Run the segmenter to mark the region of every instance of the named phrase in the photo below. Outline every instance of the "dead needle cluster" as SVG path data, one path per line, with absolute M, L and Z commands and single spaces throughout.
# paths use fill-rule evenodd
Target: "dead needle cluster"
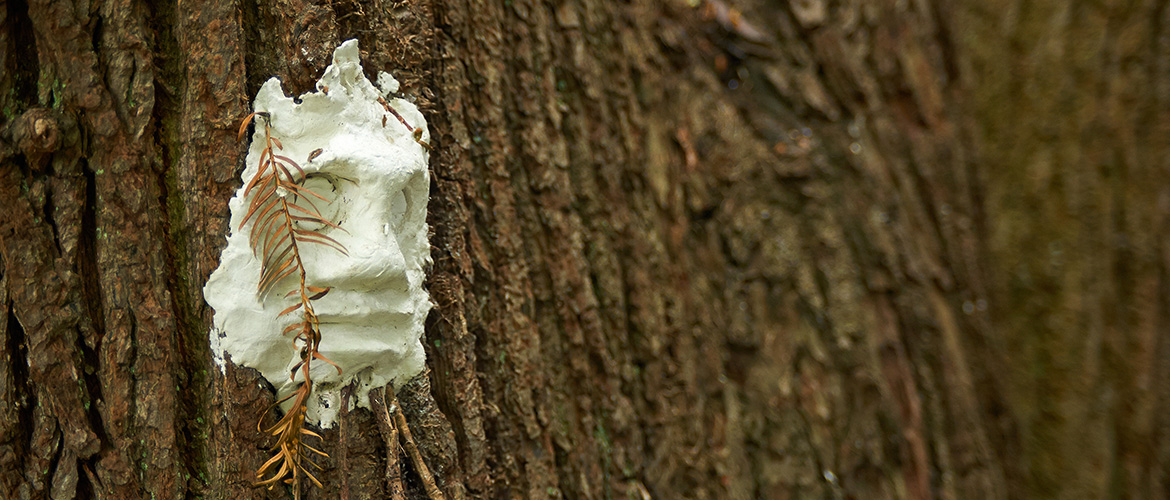
M 347 255 L 345 246 L 319 231 L 304 229 L 310 227 L 343 229 L 323 216 L 316 203 L 329 203 L 328 199 L 304 187 L 305 171 L 296 161 L 278 153 L 284 146 L 271 132 L 270 114 L 258 111 L 245 117 L 238 136 L 242 139 L 252 121 L 263 127 L 264 144 L 257 171 L 245 188 L 244 197 L 249 200 L 247 213 L 239 228 L 253 221 L 249 236 L 253 252 L 262 262 L 257 292 L 262 298 L 287 279 L 295 276 L 297 285 L 284 294 L 284 298 L 293 298 L 296 302 L 279 312 L 278 317 L 296 313 L 301 318 L 284 329 L 284 335 L 292 334 L 300 352 L 299 362 L 290 370 L 290 378 L 298 384 L 296 390 L 273 406 L 292 400 L 292 406 L 274 426 L 262 431 L 276 437 L 277 441 L 273 448 L 274 455 L 257 470 L 258 485 L 272 487 L 280 482 L 291 484 L 295 496 L 299 498 L 301 477 L 306 477 L 320 488 L 321 483 L 309 468 L 321 469 L 312 459 L 329 455 L 303 442 L 305 436 L 322 437 L 304 426 L 307 408 L 312 391 L 311 364 L 315 359 L 328 363 L 341 373 L 341 369 L 318 351 L 321 340 L 320 324 L 312 302 L 325 296 L 331 288 L 310 285 L 301 254 L 303 245 L 318 244 Z M 309 161 L 321 153 L 319 149 L 310 154 Z

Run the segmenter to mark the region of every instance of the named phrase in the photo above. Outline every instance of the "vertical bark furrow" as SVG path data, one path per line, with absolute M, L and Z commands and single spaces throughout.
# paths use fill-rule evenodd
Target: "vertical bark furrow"
M 44 54 L 49 56 L 54 75 L 63 81 L 63 104 L 85 112 L 83 126 L 91 136 L 90 164 L 97 186 L 97 252 L 103 293 L 110 294 L 104 302 L 106 323 L 100 357 L 109 362 L 98 367 L 103 383 L 103 418 L 115 449 L 99 463 L 98 474 L 107 494 L 137 494 L 138 485 L 127 464 L 138 459 L 151 465 L 141 476 L 148 491 L 171 498 L 177 495 L 174 456 L 174 386 L 167 359 L 175 326 L 171 310 L 173 306 L 166 287 L 166 264 L 160 231 L 159 214 L 157 185 L 151 168 L 151 150 L 141 140 L 148 129 L 153 107 L 153 78 L 151 58 L 142 30 L 142 11 L 134 5 L 123 3 L 104 4 L 97 12 L 82 12 L 64 2 L 33 2 L 29 11 Z M 141 391 L 134 390 L 129 371 L 141 372 Z M 99 23 L 103 27 L 96 38 L 92 31 Z M 140 354 L 135 361 L 127 355 L 136 350 Z
M 228 231 L 228 201 L 240 184 L 238 174 L 242 171 L 245 146 L 235 139 L 240 121 L 250 110 L 246 89 L 244 31 L 241 25 L 240 1 L 197 2 L 183 1 L 174 13 L 175 62 L 181 73 L 173 83 L 178 97 L 177 110 L 167 118 L 177 141 L 168 173 L 174 180 L 175 192 L 170 193 L 170 225 L 174 228 L 180 269 L 179 284 L 188 312 L 181 343 L 188 357 L 184 362 L 190 376 L 188 402 L 192 410 L 185 422 L 192 436 L 194 457 L 189 467 L 194 490 L 218 491 L 225 498 L 241 498 L 256 494 L 251 485 L 254 470 L 268 458 L 255 427 L 233 432 L 229 421 L 240 420 L 254 423 L 274 397 L 259 390 L 260 375 L 253 371 L 230 368 L 225 376 L 211 359 L 207 337 L 214 313 L 203 300 L 202 287 L 217 265 Z
M 13 313 L 13 306 L 7 292 L 8 274 L 0 268 L 0 337 L 4 343 L 0 355 L 0 472 L 0 493 L 7 497 L 16 498 L 23 482 L 22 475 L 29 452 L 26 438 L 31 432 L 32 403 L 26 366 L 27 352 L 23 331 Z
M 939 28 L 933 12 L 917 12 L 911 4 L 873 6 L 864 11 L 851 6 L 829 11 L 819 2 L 791 6 L 791 26 L 781 19 L 776 34 L 781 40 L 775 58 L 745 58 L 729 80 L 729 88 L 743 87 L 741 105 L 749 122 L 771 128 L 789 105 L 796 114 L 786 140 L 772 148 L 783 157 L 812 160 L 813 170 L 787 166 L 781 172 L 810 172 L 813 176 L 799 189 L 805 204 L 801 217 L 816 228 L 806 233 L 802 260 L 815 262 L 809 276 L 802 269 L 794 275 L 796 288 L 811 307 L 811 318 L 825 346 L 834 346 L 832 370 L 843 371 L 839 386 L 829 385 L 822 411 L 808 411 L 814 438 L 859 432 L 879 450 L 883 449 L 880 421 L 891 418 L 898 422 L 900 452 L 875 464 L 903 477 L 900 488 L 866 483 L 864 469 L 874 462 L 859 449 L 819 452 L 823 464 L 841 468 L 832 473 L 848 493 L 871 487 L 887 493 L 905 487 L 911 497 L 930 498 L 940 491 L 978 490 L 991 497 L 1003 496 L 1003 480 L 997 466 L 984 469 L 955 464 L 995 463 L 980 416 L 956 426 L 948 422 L 982 414 L 982 402 L 972 398 L 971 373 L 997 369 L 969 365 L 966 337 L 978 332 L 976 325 L 957 313 L 965 301 L 974 308 L 981 286 L 967 272 L 979 265 L 970 249 L 977 236 L 969 230 L 977 213 L 969 204 L 979 187 L 951 173 L 966 171 L 964 145 L 956 131 L 966 126 L 962 116 L 948 104 L 948 70 L 933 47 Z M 853 413 L 850 393 L 881 380 L 885 402 L 870 415 L 853 415 L 858 423 L 841 427 L 821 421 L 826 414 Z M 856 306 L 894 290 L 894 301 L 869 312 Z M 723 43 L 743 47 L 746 28 L 722 25 L 742 38 Z M 959 480 L 953 484 L 938 481 L 949 473 Z M 784 278 L 782 260 L 770 264 Z M 769 244 L 763 248 L 768 254 L 785 247 Z M 739 243 L 731 248 L 734 258 L 745 247 Z M 849 358 L 863 363 L 850 370 Z M 771 102 L 780 110 L 757 105 Z M 863 350 L 848 347 L 859 340 Z
M 477 4 L 462 25 L 453 25 L 451 30 L 462 30 L 464 44 L 460 45 L 474 92 L 455 91 L 449 99 L 465 98 L 469 110 L 463 125 L 473 134 L 472 171 L 480 174 L 476 190 L 481 194 L 474 212 L 485 252 L 480 258 L 490 266 L 490 273 L 477 274 L 474 289 L 484 309 L 481 321 L 468 327 L 476 336 L 476 368 L 485 374 L 480 380 L 486 405 L 484 427 L 489 436 L 487 442 L 496 458 L 494 495 L 543 495 L 550 484 L 553 457 L 544 451 L 533 391 L 542 386 L 540 340 L 531 316 L 532 292 L 522 232 L 522 214 L 516 204 L 514 171 L 516 154 L 508 136 L 509 125 L 505 105 L 510 88 L 505 53 L 508 10 L 502 6 L 481 6 Z
M 1161 227 L 1161 209 L 1149 211 L 1166 196 L 1160 180 L 1167 174 L 1163 138 L 1168 123 L 1163 112 L 1167 80 L 1163 65 L 1165 9 L 1165 2 L 1108 4 L 993 2 L 960 10 L 956 36 L 976 78 L 969 109 L 982 128 L 978 138 L 987 190 L 989 275 L 999 339 L 1007 346 L 1012 370 L 1004 387 L 1009 407 L 1021 422 L 1021 454 L 1028 464 L 1019 486 L 1026 494 L 1138 497 L 1151 484 L 1134 464 L 1145 460 L 1158 396 L 1141 388 L 1164 370 L 1156 353 L 1162 334 L 1157 326 L 1161 280 L 1166 265 L 1156 227 Z
M 511 105 L 518 110 L 511 124 L 518 165 L 516 190 L 532 193 L 532 200 L 521 205 L 530 259 L 544 264 L 534 269 L 534 308 L 548 380 L 557 380 L 540 392 L 541 404 L 549 413 L 541 416 L 550 453 L 555 439 L 558 444 L 557 459 L 559 478 L 541 490 L 560 485 L 553 491 L 573 497 L 597 497 L 612 491 L 627 480 L 613 465 L 622 461 L 619 450 L 626 449 L 624 422 L 616 427 L 612 419 L 630 415 L 629 411 L 619 413 L 614 409 L 630 405 L 612 377 L 618 369 L 608 351 L 611 339 L 601 329 L 597 306 L 585 259 L 583 225 L 570 205 L 575 193 L 566 169 L 569 165 L 568 148 L 557 123 L 564 97 L 558 96 L 556 67 L 567 62 L 555 60 L 551 37 L 555 20 L 550 10 L 534 2 L 513 4 L 517 20 L 511 32 L 516 50 L 511 60 L 512 88 Z M 604 401 L 589 401 L 572 398 L 572 394 L 596 392 L 612 395 Z M 556 474 L 548 470 L 549 481 Z M 613 446 L 614 438 L 623 441 Z
M 426 348 L 437 400 L 454 427 L 458 444 L 462 477 L 469 497 L 486 495 L 492 483 L 487 461 L 490 451 L 486 437 L 483 391 L 478 374 L 477 335 L 482 330 L 481 299 L 474 294 L 480 281 L 486 279 L 491 267 L 477 229 L 474 200 L 478 192 L 473 181 L 474 165 L 470 146 L 483 140 L 473 119 L 478 117 L 469 95 L 478 88 L 471 80 L 473 66 L 463 60 L 469 36 L 465 31 L 471 13 L 455 5 L 448 9 L 436 8 L 437 42 L 441 48 L 435 73 L 435 84 L 440 112 L 430 122 L 438 153 L 433 161 L 432 194 L 428 208 L 428 222 L 434 232 L 431 242 L 434 265 L 428 288 L 436 304 L 428 325 Z
M 98 452 L 100 445 L 86 415 L 90 400 L 86 385 L 80 375 L 85 368 L 80 365 L 79 340 L 80 282 L 71 270 L 73 266 L 58 254 L 49 223 L 34 206 L 46 203 L 48 179 L 24 179 L 14 163 L 9 163 L 0 185 L 0 203 L 5 207 L 0 222 L 0 246 L 5 264 L 5 278 L 12 303 L 12 313 L 25 335 L 28 355 L 29 379 L 37 388 L 37 402 L 45 406 L 43 418 L 61 420 L 65 436 L 65 445 L 85 459 Z
M 27 382 L 34 385 L 35 396 L 22 394 L 20 386 L 12 385 L 7 394 L 13 411 L 35 405 L 28 428 L 14 427 L 13 431 L 29 432 L 29 447 L 13 462 L 14 471 L 22 471 L 26 484 L 12 487 L 12 492 L 26 495 L 76 483 L 76 460 L 92 457 L 100 448 L 98 435 L 90 425 L 91 392 L 83 377 L 84 367 L 81 352 L 81 282 L 71 270 L 75 264 L 60 254 L 50 223 L 43 210 L 55 193 L 47 188 L 55 179 L 43 177 L 22 180 L 22 173 L 10 158 L 0 199 L 6 208 L 0 223 L 0 253 L 4 254 L 6 294 L 11 297 L 12 330 L 7 333 L 21 342 L 10 354 L 26 353 L 25 357 L 16 359 L 16 363 L 27 364 Z M 25 115 L 31 119 L 50 119 L 34 112 Z M 12 367 L 12 384 L 23 368 Z M 20 425 L 22 418 L 17 414 L 11 425 Z M 69 233 L 77 232 L 76 227 L 69 227 Z M 63 471 L 60 475 L 49 475 L 57 470 Z

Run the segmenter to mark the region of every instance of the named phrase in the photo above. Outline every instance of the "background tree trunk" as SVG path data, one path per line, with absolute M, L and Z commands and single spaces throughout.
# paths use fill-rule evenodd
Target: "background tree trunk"
M 0 0 L 0 494 L 0 498 L 285 498 L 289 492 L 251 486 L 270 441 L 255 430 L 274 394 L 254 370 L 213 365 L 206 337 L 213 316 L 201 293 L 226 241 L 229 198 L 240 184 L 245 148 L 234 135 L 262 81 L 277 75 L 293 95 L 309 91 L 340 41 L 359 38 L 367 71 L 392 71 L 427 116 L 435 143 L 429 216 L 434 265 L 426 285 L 435 303 L 425 334 L 429 371 L 398 393 L 415 438 L 448 498 L 971 498 L 1166 498 L 1170 492 L 1170 344 L 1167 339 L 1169 184 L 1170 14 L 1166 3 L 987 0 L 958 2 L 697 0 L 432 2 L 428 1 Z M 325 434 L 325 489 L 306 489 L 307 498 L 386 498 L 386 448 L 372 412 L 357 408 Z M 414 470 L 404 469 L 408 498 L 425 498 Z

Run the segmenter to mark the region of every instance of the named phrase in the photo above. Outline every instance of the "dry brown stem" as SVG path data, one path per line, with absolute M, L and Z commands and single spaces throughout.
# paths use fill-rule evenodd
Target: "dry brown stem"
M 295 498 L 300 498 L 301 476 L 306 477 L 318 487 L 323 486 L 306 465 L 321 469 L 311 458 L 312 454 L 328 457 L 325 453 L 304 443 L 303 436 L 321 437 L 304 427 L 307 404 L 312 391 L 311 366 L 313 360 L 321 360 L 341 369 L 317 351 L 321 340 L 320 326 L 312 302 L 324 296 L 331 289 L 308 285 L 308 277 L 301 257 L 300 244 L 316 243 L 346 253 L 344 246 L 326 235 L 299 227 L 299 222 L 320 224 L 324 227 L 340 228 L 322 216 L 311 198 L 327 199 L 301 186 L 305 178 L 305 172 L 294 160 L 275 152 L 284 148 L 278 138 L 272 136 L 269 115 L 263 111 L 248 115 L 240 129 L 240 137 L 246 130 L 249 122 L 258 117 L 263 121 L 265 146 L 260 156 L 257 172 L 245 188 L 244 197 L 251 196 L 247 213 L 238 230 L 242 230 L 249 221 L 254 221 L 250 234 L 253 251 L 262 258 L 261 274 L 257 287 L 259 295 L 264 296 L 285 279 L 295 275 L 299 285 L 284 296 L 296 296 L 297 302 L 280 312 L 277 317 L 299 311 L 303 319 L 285 328 L 284 334 L 295 332 L 294 343 L 300 347 L 300 361 L 290 371 L 290 378 L 296 382 L 298 371 L 301 376 L 296 391 L 276 404 L 292 399 L 292 406 L 276 424 L 264 431 L 277 437 L 277 442 L 273 447 L 274 455 L 257 470 L 258 484 L 271 488 L 282 481 L 292 486 Z
M 405 417 L 395 395 L 391 392 L 391 403 L 394 420 L 397 425 L 403 445 L 412 461 L 430 500 L 445 500 L 445 496 L 437 485 L 413 439 Z
M 393 388 L 389 384 L 384 387 L 374 389 L 370 393 L 371 408 L 377 420 L 380 433 L 385 443 L 386 455 L 386 466 L 385 470 L 386 490 L 387 497 L 393 500 L 401 500 L 405 499 L 401 470 L 398 462 L 399 446 L 399 432 L 385 400 L 385 393 L 393 394 Z

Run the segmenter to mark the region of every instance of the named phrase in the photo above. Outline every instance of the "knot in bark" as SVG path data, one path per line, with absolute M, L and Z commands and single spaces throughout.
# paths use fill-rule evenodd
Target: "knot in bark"
M 33 108 L 28 110 L 12 123 L 12 136 L 17 147 L 25 156 L 30 167 L 36 171 L 42 171 L 47 166 L 50 154 L 59 149 L 62 141 L 59 122 L 53 111 L 43 108 Z

